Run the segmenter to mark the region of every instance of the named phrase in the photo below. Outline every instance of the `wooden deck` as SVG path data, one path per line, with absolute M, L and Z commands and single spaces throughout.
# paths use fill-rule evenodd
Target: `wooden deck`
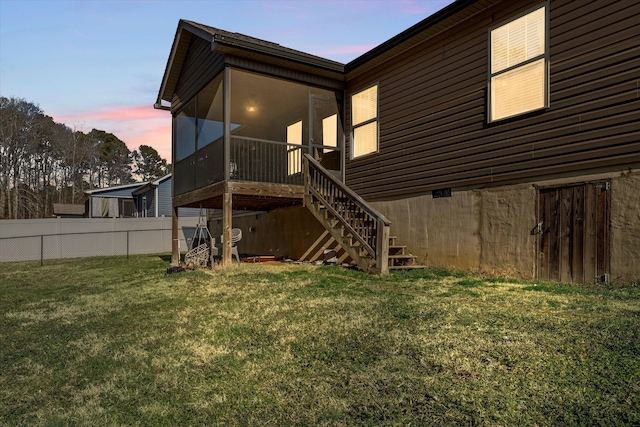
M 231 195 L 232 210 L 271 210 L 277 208 L 303 204 L 304 185 L 279 184 L 239 181 L 223 181 L 174 197 L 173 202 L 174 207 L 199 207 L 215 209 L 224 209 L 224 193 Z

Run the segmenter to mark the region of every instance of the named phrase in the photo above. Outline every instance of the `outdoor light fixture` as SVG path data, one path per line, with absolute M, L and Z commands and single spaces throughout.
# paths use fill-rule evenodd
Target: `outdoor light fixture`
M 246 111 L 251 114 L 256 113 L 258 110 L 258 104 L 254 98 L 253 97 L 249 99 L 246 105 Z

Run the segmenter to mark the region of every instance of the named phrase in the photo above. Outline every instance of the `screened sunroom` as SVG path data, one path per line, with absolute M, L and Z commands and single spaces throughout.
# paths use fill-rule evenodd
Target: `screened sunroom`
M 172 112 L 172 144 L 174 235 L 177 231 L 177 207 L 195 207 L 222 209 L 225 233 L 230 233 L 232 211 L 243 210 L 267 211 L 277 208 L 302 204 L 304 192 L 303 156 L 308 153 L 342 180 L 344 168 L 343 94 L 344 90 L 343 64 L 284 47 L 277 44 L 188 21 L 180 20 L 155 106 Z M 178 251 L 174 246 L 174 259 Z
M 341 100 L 338 92 L 239 69 L 231 68 L 220 73 L 179 110 L 173 117 L 174 147 L 174 196 L 179 196 L 226 180 L 231 181 L 292 185 L 303 186 L 302 167 L 302 153 L 312 153 L 326 168 L 339 172 L 341 168 L 342 131 Z M 225 79 L 229 79 L 229 96 L 225 99 Z

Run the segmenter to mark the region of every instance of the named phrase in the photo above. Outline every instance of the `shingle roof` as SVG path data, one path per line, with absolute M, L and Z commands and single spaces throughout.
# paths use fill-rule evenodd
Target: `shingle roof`
M 225 53 L 230 50 L 251 52 L 261 54 L 262 58 L 271 57 L 312 67 L 332 73 L 343 78 L 350 78 L 394 57 L 394 56 L 416 44 L 424 42 L 445 29 L 458 24 L 471 17 L 478 11 L 502 0 L 457 0 L 444 8 L 345 65 L 341 63 L 282 46 L 282 45 L 242 34 L 227 31 L 188 20 L 180 20 L 155 107 L 161 109 L 161 100 L 169 100 L 172 96 L 175 84 L 184 59 L 186 48 L 192 34 L 211 42 L 215 49 Z M 190 33 L 187 37 L 182 37 L 185 30 Z

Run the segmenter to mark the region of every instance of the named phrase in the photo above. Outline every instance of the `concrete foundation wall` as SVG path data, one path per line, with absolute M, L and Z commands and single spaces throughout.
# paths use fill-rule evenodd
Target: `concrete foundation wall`
M 612 180 L 611 197 L 611 280 L 618 282 L 631 282 L 640 281 L 640 173 L 629 173 Z
M 270 255 L 298 260 L 309 247 L 324 231 L 323 227 L 304 206 L 295 206 L 295 207 L 283 208 L 256 215 L 244 215 L 240 212 L 232 220 L 234 228 L 240 228 L 243 232 L 243 238 L 238 245 L 239 254 L 260 255 Z M 222 234 L 222 223 L 216 219 L 209 222 L 212 236 L 217 237 Z
M 491 275 L 536 279 L 537 269 L 536 260 L 538 236 L 530 234 L 537 222 L 537 191 L 533 184 L 525 184 L 478 190 L 455 191 L 450 198 L 433 198 L 429 195 L 393 201 L 371 203 L 392 222 L 391 234 L 397 236 L 400 244 L 407 245 L 410 252 L 418 257 L 417 262 L 428 266 L 449 268 Z M 611 179 L 610 233 L 610 279 L 617 282 L 632 282 L 640 280 L 640 172 L 575 177 L 562 180 L 551 180 L 535 184 L 542 186 L 561 186 L 574 183 L 605 179 Z
M 392 222 L 391 235 L 397 237 L 398 244 L 407 246 L 409 252 L 417 256 L 417 262 L 422 265 L 460 270 L 489 275 L 536 279 L 536 263 L 538 236 L 530 233 L 537 223 L 537 189 L 532 183 L 485 189 L 454 191 L 452 197 L 434 198 L 429 195 L 398 200 L 371 203 Z M 617 282 L 632 282 L 640 280 L 640 171 L 621 174 L 603 174 L 537 182 L 541 186 L 558 186 L 603 179 L 611 179 L 610 233 L 611 271 L 610 279 Z M 298 259 L 325 230 L 303 206 L 279 209 L 259 215 L 235 217 L 232 226 L 242 228 L 244 236 L 239 245 L 239 252 L 254 255 L 272 255 Z M 222 225 L 215 220 L 209 222 L 214 236 L 221 235 Z
M 417 262 L 422 265 L 435 266 L 468 270 L 476 270 L 480 267 L 481 253 L 481 242 L 479 232 L 480 199 L 477 194 L 469 191 L 453 193 L 452 197 L 432 199 L 430 195 L 394 201 L 371 203 L 374 207 L 386 216 L 391 222 L 390 234 L 397 237 L 397 244 L 408 246 L 409 252 L 418 257 Z
M 423 265 L 469 271 L 481 272 L 487 274 L 530 278 L 534 277 L 535 239 L 529 232 L 535 224 L 535 208 L 536 192 L 532 187 L 520 186 L 518 187 L 454 192 L 451 197 L 434 199 L 430 195 L 395 201 L 372 203 L 392 222 L 391 234 L 397 236 L 399 244 L 407 245 L 410 252 L 418 257 L 417 262 Z
M 481 258 L 480 269 L 483 274 L 528 278 L 534 278 L 536 274 L 536 267 L 535 262 L 537 241 L 536 236 L 531 234 L 531 230 L 536 224 L 536 206 L 537 192 L 532 186 L 514 186 L 503 188 L 477 191 L 481 199 L 480 220 Z

